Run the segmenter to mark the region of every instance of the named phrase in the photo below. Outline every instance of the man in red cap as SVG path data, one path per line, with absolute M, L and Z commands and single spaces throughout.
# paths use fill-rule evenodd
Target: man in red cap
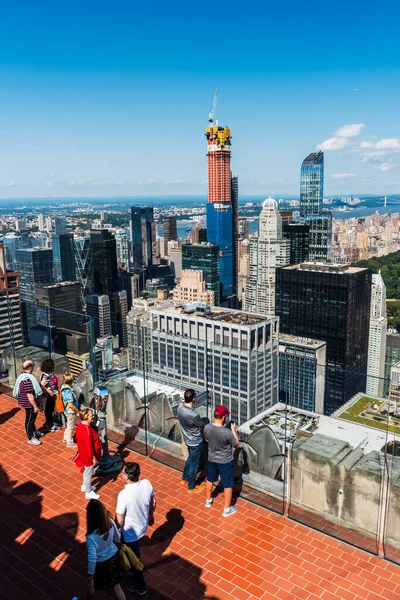
M 206 484 L 206 491 L 207 497 L 205 507 L 210 508 L 213 502 L 212 494 L 213 482 L 219 478 L 224 491 L 224 508 L 222 516 L 227 517 L 233 515 L 237 510 L 237 506 L 231 506 L 233 482 L 234 480 L 234 465 L 232 449 L 238 445 L 239 439 L 236 430 L 236 424 L 232 423 L 230 428 L 225 426 L 225 419 L 230 414 L 227 408 L 222 405 L 218 405 L 214 411 L 214 422 L 206 425 L 204 431 L 204 436 L 208 444 L 209 449 L 208 456 L 208 472 Z

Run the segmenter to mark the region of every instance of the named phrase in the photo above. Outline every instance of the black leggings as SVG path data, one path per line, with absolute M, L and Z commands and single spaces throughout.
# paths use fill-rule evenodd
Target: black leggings
M 53 416 L 55 405 L 55 403 L 56 397 L 47 395 L 46 398 L 46 402 L 44 412 L 46 420 L 46 425 L 51 428 L 54 424 Z
M 34 437 L 35 427 L 35 423 L 37 415 L 38 414 L 34 412 L 33 406 L 32 408 L 25 408 L 26 415 L 25 420 L 25 427 L 28 439 L 29 440 L 33 438 Z

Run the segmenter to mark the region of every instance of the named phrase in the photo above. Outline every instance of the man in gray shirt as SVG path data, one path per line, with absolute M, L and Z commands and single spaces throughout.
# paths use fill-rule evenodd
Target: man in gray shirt
M 184 394 L 184 402 L 178 406 L 177 416 L 185 443 L 188 449 L 189 454 L 186 461 L 182 477 L 182 484 L 188 484 L 188 493 L 200 492 L 206 489 L 204 485 L 196 485 L 196 481 L 199 463 L 204 447 L 204 443 L 203 432 L 204 424 L 203 420 L 198 413 L 193 409 L 196 395 L 194 389 L 187 389 Z
M 227 408 L 222 405 L 218 405 L 214 411 L 214 422 L 206 425 L 204 431 L 204 436 L 209 445 L 208 460 L 208 470 L 206 486 L 207 497 L 205 507 L 210 508 L 213 502 L 212 494 L 213 482 L 219 478 L 221 484 L 224 489 L 224 508 L 222 516 L 227 517 L 233 515 L 237 510 L 237 506 L 231 506 L 233 482 L 234 478 L 234 465 L 232 449 L 238 445 L 239 439 L 236 430 L 236 424 L 232 423 L 230 428 L 225 426 L 226 417 L 230 414 Z

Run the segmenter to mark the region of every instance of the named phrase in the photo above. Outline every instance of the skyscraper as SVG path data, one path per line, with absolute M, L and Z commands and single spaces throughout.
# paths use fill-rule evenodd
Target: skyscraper
M 206 127 L 208 168 L 208 200 L 206 209 L 207 223 L 207 241 L 219 246 L 220 279 L 220 295 L 222 303 L 235 294 L 234 257 L 233 241 L 234 237 L 232 193 L 230 162 L 231 155 L 230 136 L 230 129 L 226 127 L 220 127 L 212 123 Z
M 125 268 L 129 270 L 130 263 L 129 258 L 129 239 L 127 233 L 125 229 L 116 229 L 115 232 L 116 246 L 117 258 L 117 262 L 123 264 Z
M 208 290 L 204 278 L 203 272 L 199 270 L 183 270 L 180 282 L 173 290 L 173 299 L 175 303 L 199 302 L 211 306 L 215 305 L 215 295 L 212 290 Z
M 11 344 L 15 350 L 23 346 L 22 336 L 22 321 L 19 282 L 18 273 L 7 270 L 4 244 L 0 243 L 0 353 Z
M 110 303 L 111 319 L 115 321 L 116 313 L 114 303 L 114 294 L 118 291 L 117 268 L 117 260 L 116 241 L 110 230 L 95 230 L 90 232 L 93 267 L 93 289 L 95 294 L 103 295 L 107 295 Z
M 269 315 L 275 314 L 275 272 L 277 267 L 289 264 L 290 243 L 282 238 L 282 221 L 277 202 L 273 198 L 268 198 L 263 203 L 259 219 L 258 238 L 250 239 L 250 254 L 249 277 L 246 287 L 245 302 L 245 311 Z
M 154 208 L 150 206 L 145 207 L 131 207 L 130 235 L 131 237 L 131 271 L 141 277 L 141 285 L 143 290 L 146 277 L 146 268 L 153 264 L 153 246 L 155 242 Z
M 90 294 L 85 297 L 86 309 L 86 314 L 92 319 L 90 320 L 94 337 L 96 339 L 99 337 L 110 337 L 112 334 L 112 324 L 110 304 L 110 300 L 108 296 L 104 294 Z
M 368 337 L 370 314 L 370 299 L 371 273 L 368 269 L 339 265 L 305 263 L 276 269 L 276 313 L 280 318 L 280 329 L 283 333 L 325 341 L 327 345 L 326 359 L 327 363 L 326 373 L 325 412 L 329 415 L 357 393 L 365 391 L 368 355 Z
M 168 242 L 173 240 L 177 240 L 177 220 L 175 216 L 169 216 L 164 219 L 164 239 Z
M 322 414 L 324 413 L 325 379 L 326 367 L 326 342 L 291 335 L 279 334 L 279 399 L 281 403 L 286 403 L 290 406 Z
M 84 331 L 84 318 L 82 315 L 82 306 L 80 286 L 78 282 L 64 282 L 40 285 L 35 287 L 35 295 L 37 307 L 38 320 L 41 324 L 52 327 L 70 331 L 80 332 Z
M 240 425 L 278 402 L 278 345 L 279 321 L 276 316 L 267 317 L 224 308 L 199 306 L 175 307 L 171 306 L 151 311 L 150 335 L 152 343 L 151 363 L 150 368 L 152 373 L 170 385 L 178 384 L 204 390 L 205 383 L 212 408 L 220 404 L 227 406 L 231 413 L 231 418 Z
M 52 238 L 53 260 L 54 280 L 58 282 L 65 281 L 76 281 L 76 266 L 74 252 L 74 239 L 72 233 L 65 233 L 58 235 L 54 234 Z
M 300 182 L 300 217 L 304 218 L 312 215 L 316 215 L 320 214 L 323 208 L 324 163 L 324 155 L 322 151 L 316 153 L 312 153 L 304 159 L 301 169 Z
M 289 265 L 297 264 L 309 261 L 309 244 L 310 228 L 308 224 L 304 224 L 287 222 L 282 222 L 282 234 L 285 239 L 289 240 L 290 250 Z
M 300 216 L 301 222 L 310 226 L 309 239 L 309 262 L 330 262 L 331 258 L 332 234 L 332 215 L 330 211 L 323 210 L 324 161 L 324 155 L 322 151 L 316 153 L 312 153 L 304 159 L 301 169 L 300 182 Z
M 192 243 L 199 243 L 206 242 L 206 237 L 207 233 L 206 228 L 202 227 L 198 222 L 192 229 L 191 233 L 192 239 Z
M 233 221 L 232 226 L 232 233 L 233 237 L 232 241 L 233 247 L 233 292 L 236 298 L 235 307 L 237 306 L 238 294 L 238 243 L 239 239 L 238 230 L 238 219 L 239 209 L 238 205 L 239 199 L 238 176 L 231 175 L 231 189 L 232 211 L 232 217 Z
M 367 393 L 376 396 L 382 396 L 384 392 L 385 360 L 386 354 L 387 318 L 386 305 L 386 287 L 380 274 L 372 274 L 371 299 L 371 307 L 369 332 L 367 380 Z
M 87 295 L 93 292 L 93 267 L 91 245 L 91 239 L 89 235 L 87 236 L 74 238 L 74 252 L 75 258 L 76 278 L 80 284 L 82 296 L 82 305 L 84 305 L 84 300 Z
M 16 271 L 16 253 L 17 249 L 22 248 L 23 244 L 21 237 L 12 232 L 7 234 L 3 237 L 2 242 L 4 244 L 5 250 L 6 261 L 7 269 L 11 271 Z
M 20 249 L 16 251 L 16 256 L 18 274 L 19 272 L 22 307 L 26 338 L 29 336 L 29 329 L 37 325 L 37 310 L 35 294 L 35 287 L 40 284 L 53 282 L 53 261 L 52 250 L 39 248 L 32 249 Z
M 201 270 L 208 290 L 212 290 L 214 294 L 215 305 L 219 305 L 220 299 L 220 273 L 219 250 L 217 245 L 206 242 L 199 244 L 186 244 L 182 246 L 182 270 Z

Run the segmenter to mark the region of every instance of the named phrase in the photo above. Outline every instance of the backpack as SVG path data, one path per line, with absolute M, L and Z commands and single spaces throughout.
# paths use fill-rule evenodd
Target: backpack
M 62 393 L 60 389 L 57 393 L 55 403 L 55 411 L 60 414 L 65 412 L 65 408 L 62 396 Z

